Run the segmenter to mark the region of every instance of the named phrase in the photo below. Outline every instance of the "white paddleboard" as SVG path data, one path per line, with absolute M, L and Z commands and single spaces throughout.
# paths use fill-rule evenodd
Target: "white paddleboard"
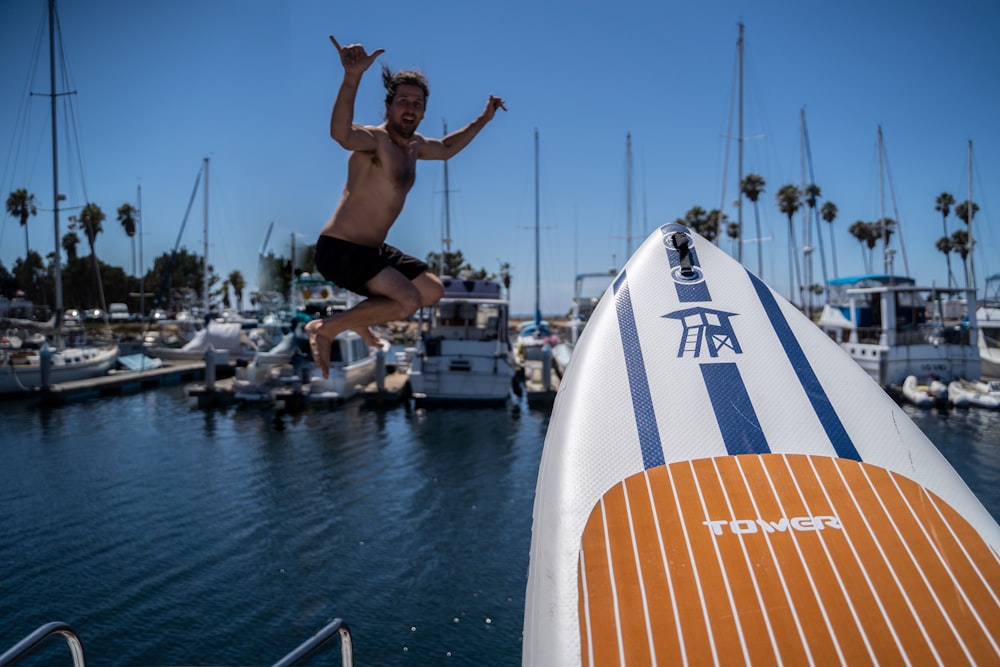
M 646 240 L 609 288 L 586 326 L 556 397 L 537 481 L 523 639 L 524 666 L 728 664 L 1000 664 L 1000 528 L 948 462 L 881 388 L 811 321 L 721 250 L 681 225 L 668 223 Z

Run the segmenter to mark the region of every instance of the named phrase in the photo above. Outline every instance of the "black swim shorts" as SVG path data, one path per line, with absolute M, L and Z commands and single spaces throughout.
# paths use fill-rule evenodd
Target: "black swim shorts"
M 365 288 L 365 284 L 385 268 L 389 267 L 396 270 L 411 281 L 429 269 L 426 263 L 414 257 L 405 254 L 393 246 L 386 244 L 376 247 L 362 245 L 322 234 L 316 244 L 315 259 L 316 269 L 328 280 L 357 294 L 364 296 L 371 296 L 370 292 Z

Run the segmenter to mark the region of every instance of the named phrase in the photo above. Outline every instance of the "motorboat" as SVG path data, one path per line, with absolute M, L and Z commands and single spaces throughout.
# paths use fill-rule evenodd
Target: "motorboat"
M 1000 408 L 1000 391 L 992 392 L 988 383 L 965 380 L 955 380 L 948 384 L 948 397 L 956 407 L 977 407 L 989 409 L 995 409 Z
M 829 280 L 829 296 L 818 325 L 883 387 L 900 386 L 908 376 L 927 377 L 933 376 L 945 383 L 961 378 L 979 378 L 981 365 L 977 339 L 978 334 L 976 314 L 965 305 L 975 302 L 971 291 L 955 288 L 921 287 L 910 277 L 870 274 Z
M 386 352 L 383 347 L 371 347 L 356 332 L 348 330 L 337 335 L 332 342 L 330 362 L 328 377 L 324 378 L 318 368 L 314 366 L 309 370 L 308 383 L 303 386 L 303 390 L 310 400 L 321 400 L 344 401 L 352 397 L 374 380 L 378 361 L 378 354 Z
M 988 380 L 1000 380 L 1000 273 L 989 276 L 985 281 L 984 298 L 979 302 L 976 314 L 977 325 L 979 329 L 978 346 L 982 366 L 981 371 L 981 377 Z
M 508 332 L 509 302 L 497 281 L 478 279 L 461 279 L 445 277 L 442 281 L 445 289 L 443 298 L 430 309 L 430 319 L 418 342 L 416 350 L 408 371 L 410 386 L 415 403 L 422 405 L 442 403 L 457 404 L 503 404 L 509 399 L 517 368 Z
M 909 402 L 919 407 L 933 407 L 938 400 L 947 400 L 949 385 L 947 386 L 937 380 L 932 380 L 928 383 L 921 383 L 915 375 L 910 375 L 905 378 L 901 388 L 903 397 Z

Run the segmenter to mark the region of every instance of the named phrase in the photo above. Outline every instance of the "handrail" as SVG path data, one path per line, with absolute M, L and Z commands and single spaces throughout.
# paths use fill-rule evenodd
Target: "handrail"
M 77 634 L 68 624 L 61 622 L 50 622 L 40 627 L 19 642 L 13 647 L 0 656 L 0 667 L 6 667 L 12 665 L 33 650 L 49 637 L 55 634 L 62 635 L 69 647 L 73 660 L 74 667 L 85 667 L 85 660 L 83 646 Z
M 336 618 L 310 638 L 273 665 L 273 667 L 291 667 L 300 663 L 318 650 L 335 635 L 339 633 L 341 642 L 341 658 L 343 667 L 353 667 L 353 653 L 351 635 L 348 627 L 341 618 Z
M 62 635 L 69 647 L 73 660 L 74 667 L 85 667 L 85 660 L 83 646 L 77 634 L 68 624 L 61 622 L 50 622 L 38 628 L 0 656 L 0 667 L 9 667 L 24 657 L 51 636 L 57 634 Z M 322 648 L 333 636 L 339 634 L 341 643 L 341 658 L 343 667 L 353 667 L 353 650 L 351 636 L 348 626 L 338 617 L 272 666 L 274 667 L 292 667 L 299 664 Z

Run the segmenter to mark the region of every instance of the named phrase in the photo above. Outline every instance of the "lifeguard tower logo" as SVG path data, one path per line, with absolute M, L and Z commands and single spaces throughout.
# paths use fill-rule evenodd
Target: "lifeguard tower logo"
M 770 521 L 759 518 L 754 519 L 710 520 L 702 523 L 711 530 L 713 535 L 720 536 L 726 533 L 739 534 L 770 533 L 795 531 L 800 532 L 814 532 L 828 529 L 842 530 L 843 526 L 839 518 L 835 516 L 803 516 L 790 518 L 783 517 L 777 521 Z
M 735 354 L 741 354 L 742 351 L 729 319 L 738 314 L 701 307 L 693 307 L 666 314 L 662 317 L 681 320 L 683 330 L 677 356 L 681 358 L 688 354 L 696 358 L 700 357 L 702 350 L 706 349 L 712 358 L 718 357 L 721 350 L 728 349 Z

